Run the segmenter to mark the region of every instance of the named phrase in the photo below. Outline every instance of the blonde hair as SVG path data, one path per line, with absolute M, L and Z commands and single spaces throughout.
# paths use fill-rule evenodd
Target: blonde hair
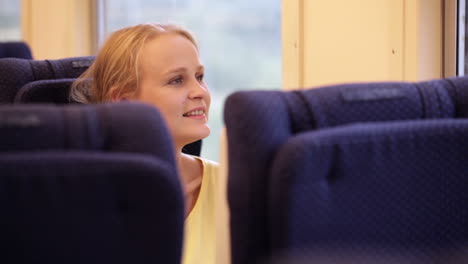
M 70 95 L 71 99 L 77 102 L 86 103 L 97 103 L 113 101 L 117 95 L 131 95 L 135 93 L 139 85 L 139 72 L 138 65 L 140 52 L 146 42 L 160 35 L 172 33 L 178 34 L 188 39 L 198 48 L 197 44 L 193 36 L 186 30 L 178 26 L 169 24 L 140 24 L 121 29 L 112 33 L 101 48 L 94 62 L 72 85 Z

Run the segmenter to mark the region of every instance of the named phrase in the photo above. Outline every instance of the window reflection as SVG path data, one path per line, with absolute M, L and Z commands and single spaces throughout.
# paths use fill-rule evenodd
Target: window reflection
M 20 17 L 20 1 L 14 0 L 0 0 L 0 41 L 16 41 L 21 40 Z

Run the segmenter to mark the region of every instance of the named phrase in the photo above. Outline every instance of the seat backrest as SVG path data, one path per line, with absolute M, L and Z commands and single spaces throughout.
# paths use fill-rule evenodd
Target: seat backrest
M 302 133 L 290 138 L 281 147 L 274 160 L 270 178 L 268 207 L 270 223 L 269 230 L 273 256 L 290 259 L 307 257 L 310 264 L 328 254 L 329 259 L 321 259 L 321 263 L 363 263 L 363 258 L 374 259 L 374 263 L 399 263 L 388 261 L 403 256 L 414 261 L 402 263 L 433 263 L 448 260 L 454 256 L 464 256 L 467 260 L 468 228 L 465 220 L 468 216 L 466 204 L 468 200 L 468 155 L 468 119 L 442 119 L 358 124 Z M 361 256 L 361 262 L 356 260 Z
M 77 57 L 54 60 L 32 60 L 12 58 L 8 58 L 0 59 L 0 104 L 12 103 L 19 89 L 29 83 L 40 80 L 72 78 L 77 78 L 91 65 L 94 60 L 94 56 L 89 56 L 85 57 Z
M 0 58 L 14 58 L 29 59 L 33 59 L 32 53 L 30 48 L 28 44 L 24 42 L 0 42 Z
M 339 126 L 359 122 L 393 121 L 423 119 L 446 118 L 466 116 L 458 104 L 459 102 L 452 97 L 455 83 L 468 77 L 453 80 L 437 80 L 415 83 L 392 82 L 388 83 L 362 83 L 337 85 L 306 90 L 286 92 L 282 91 L 248 91 L 236 92 L 226 99 L 224 116 L 227 130 L 229 163 L 228 180 L 228 201 L 230 206 L 232 258 L 234 264 L 246 263 L 270 255 L 267 209 L 266 210 L 267 189 L 272 162 L 279 148 L 292 136 L 308 131 Z M 456 89 L 466 90 L 466 87 Z
M 0 207 L 3 213 L 0 219 L 1 263 L 180 263 L 182 246 L 184 214 L 184 201 L 170 138 L 161 115 L 154 107 L 132 103 L 114 103 L 116 104 L 63 106 L 45 105 L 17 105 L 0 107 Z

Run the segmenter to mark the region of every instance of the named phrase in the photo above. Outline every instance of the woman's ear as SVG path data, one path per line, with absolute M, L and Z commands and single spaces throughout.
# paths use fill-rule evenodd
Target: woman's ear
M 125 89 L 122 87 L 111 87 L 113 88 L 109 91 L 110 95 L 111 101 L 112 102 L 129 101 L 135 99 L 136 97 L 135 91 L 133 91 L 130 89 Z
M 117 96 L 119 97 L 112 97 L 112 102 L 118 102 L 127 101 L 130 99 L 126 97 Z
M 129 101 L 133 99 L 134 99 L 134 98 L 133 94 L 129 93 L 121 93 L 123 94 L 119 94 L 121 95 L 117 97 L 114 101 Z
M 110 91 L 110 94 L 111 102 L 116 102 L 125 101 L 129 100 L 128 94 L 122 93 L 121 89 L 116 88 L 112 87 Z

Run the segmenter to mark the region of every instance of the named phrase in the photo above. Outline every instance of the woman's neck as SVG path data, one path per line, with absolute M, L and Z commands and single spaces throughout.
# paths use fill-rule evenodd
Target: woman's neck
M 201 185 L 203 170 L 201 163 L 196 158 L 181 152 L 177 152 L 176 158 L 179 174 L 181 178 L 186 204 L 186 217 L 193 208 L 197 200 Z

